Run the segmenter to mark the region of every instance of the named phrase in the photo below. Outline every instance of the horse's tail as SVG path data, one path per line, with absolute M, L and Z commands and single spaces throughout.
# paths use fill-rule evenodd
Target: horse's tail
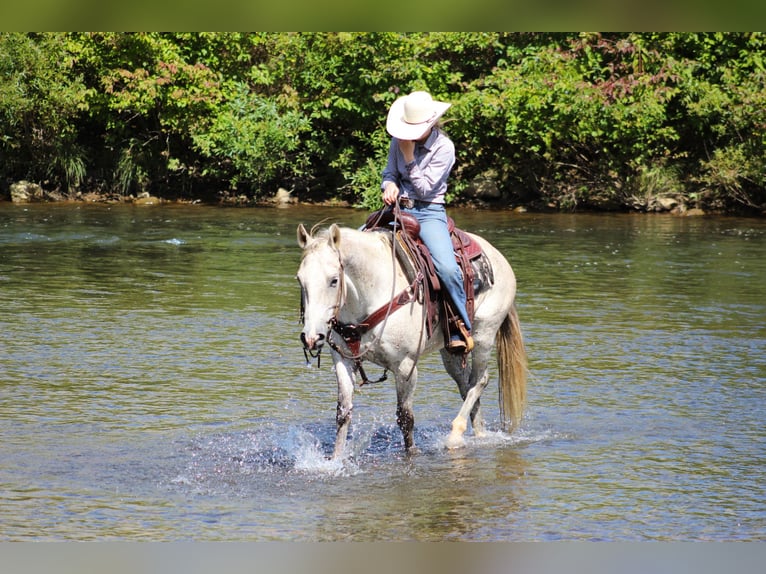
M 496 335 L 497 359 L 499 374 L 499 402 L 500 412 L 503 429 L 510 433 L 520 424 L 526 403 L 527 365 L 527 356 L 515 303 L 510 312 L 506 317 Z

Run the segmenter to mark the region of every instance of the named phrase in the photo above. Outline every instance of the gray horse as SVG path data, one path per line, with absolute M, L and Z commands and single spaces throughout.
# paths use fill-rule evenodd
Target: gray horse
M 310 232 L 301 224 L 297 230 L 297 241 L 303 251 L 297 276 L 302 292 L 302 341 L 308 353 L 318 353 L 326 342 L 331 349 L 338 386 L 337 429 L 333 458 L 343 457 L 352 412 L 354 388 L 363 359 L 378 365 L 394 373 L 397 396 L 397 423 L 403 435 L 405 450 L 413 448 L 413 395 L 417 380 L 417 360 L 425 353 L 440 349 L 445 368 L 457 383 L 463 402 L 445 442 L 450 449 L 462 446 L 469 416 L 476 436 L 485 434 L 485 425 L 480 408 L 480 398 L 489 380 L 488 368 L 493 344 L 497 343 L 497 361 L 499 372 L 499 403 L 503 429 L 510 432 L 520 423 L 526 399 L 526 354 L 515 304 L 516 280 L 512 268 L 504 256 L 485 240 L 475 235 L 491 265 L 494 279 L 492 284 L 477 293 L 473 326 L 474 349 L 467 357 L 454 355 L 445 350 L 441 329 L 435 329 L 431 337 L 426 336 L 424 306 L 417 296 L 406 297 L 413 289 L 392 251 L 390 233 L 360 231 L 335 225 Z M 352 344 L 338 332 L 337 325 L 357 325 L 382 307 L 388 310 L 383 321 L 361 334 Z

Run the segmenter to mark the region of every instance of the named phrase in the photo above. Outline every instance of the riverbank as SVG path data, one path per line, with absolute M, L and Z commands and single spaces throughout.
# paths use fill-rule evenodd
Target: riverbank
M 17 204 L 58 202 L 68 202 L 94 204 L 129 204 L 143 206 L 170 204 L 203 205 L 218 205 L 230 207 L 275 207 L 284 208 L 297 204 L 333 207 L 355 207 L 349 201 L 335 199 L 323 199 L 319 201 L 300 200 L 284 188 L 280 188 L 274 195 L 265 198 L 255 199 L 247 195 L 230 192 L 219 192 L 214 200 L 205 200 L 198 198 L 166 197 L 156 196 L 146 192 L 135 195 L 95 191 L 79 192 L 72 194 L 46 190 L 36 183 L 21 181 L 10 185 L 8 195 L 0 199 Z M 747 211 L 747 213 L 741 212 L 706 210 L 686 204 L 683 199 L 673 195 L 651 195 L 640 199 L 636 198 L 632 205 L 591 207 L 576 209 L 563 209 L 559 206 L 551 204 L 544 205 L 536 204 L 521 205 L 517 204 L 505 204 L 500 200 L 482 198 L 479 194 L 472 197 L 451 203 L 452 207 L 462 207 L 480 210 L 505 210 L 517 212 L 566 212 L 659 213 L 681 216 L 727 215 L 765 216 L 766 212 Z

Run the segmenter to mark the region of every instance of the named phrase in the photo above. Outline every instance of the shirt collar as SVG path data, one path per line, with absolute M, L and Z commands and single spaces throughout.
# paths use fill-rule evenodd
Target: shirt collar
M 423 144 L 417 144 L 424 148 L 430 150 L 433 145 L 439 134 L 439 128 L 433 127 L 430 134 L 426 140 Z

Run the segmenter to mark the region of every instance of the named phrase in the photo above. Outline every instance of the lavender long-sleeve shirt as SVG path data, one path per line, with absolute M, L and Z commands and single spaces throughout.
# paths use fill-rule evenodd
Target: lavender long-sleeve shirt
M 406 164 L 402 153 L 395 138 L 391 138 L 387 164 L 383 171 L 381 189 L 384 190 L 389 181 L 394 183 L 400 188 L 400 197 L 409 197 L 410 199 L 437 203 L 444 203 L 447 189 L 447 180 L 455 161 L 455 151 L 453 142 L 441 130 L 434 128 L 429 136 L 423 144 L 416 143 L 414 152 L 415 160 L 411 164 Z

